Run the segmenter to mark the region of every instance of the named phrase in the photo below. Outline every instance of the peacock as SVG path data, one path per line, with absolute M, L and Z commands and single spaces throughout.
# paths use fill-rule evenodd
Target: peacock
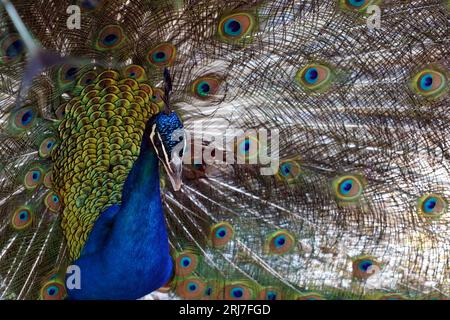
M 139 299 L 157 291 L 170 298 L 206 300 L 447 299 L 450 295 L 450 105 L 448 95 L 450 52 L 448 28 L 450 1 L 435 0 L 71 0 L 1 0 L 0 15 L 0 299 Z

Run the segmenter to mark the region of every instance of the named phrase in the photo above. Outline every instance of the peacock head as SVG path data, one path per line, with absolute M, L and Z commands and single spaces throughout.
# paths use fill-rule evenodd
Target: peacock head
M 150 139 L 158 157 L 162 163 L 165 169 L 175 191 L 180 190 L 182 182 L 181 178 L 182 174 L 182 161 L 186 144 L 186 140 L 185 133 L 182 122 L 175 112 L 162 112 L 153 118 L 151 125 Z

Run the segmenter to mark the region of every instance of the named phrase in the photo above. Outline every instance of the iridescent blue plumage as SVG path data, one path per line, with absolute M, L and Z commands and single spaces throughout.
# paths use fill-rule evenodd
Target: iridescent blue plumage
M 182 134 L 180 137 L 181 131 L 180 131 L 183 127 L 182 123 L 178 116 L 173 112 L 167 114 L 163 112 L 155 117 L 154 123 L 157 131 L 161 138 L 161 140 L 168 154 L 171 154 L 174 150 L 175 146 L 183 139 Z

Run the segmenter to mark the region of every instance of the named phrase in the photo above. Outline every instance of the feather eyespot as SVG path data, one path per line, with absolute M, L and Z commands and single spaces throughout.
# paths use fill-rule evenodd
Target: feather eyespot
M 232 239 L 234 235 L 234 231 L 231 225 L 227 222 L 220 222 L 211 227 L 210 236 L 210 238 L 211 246 L 215 248 L 223 248 Z
M 215 95 L 216 94 L 218 90 L 220 85 L 220 81 L 217 79 L 213 77 L 205 76 L 206 77 L 201 77 L 197 79 L 192 83 L 192 87 L 191 90 L 193 95 L 199 99 L 204 100 L 208 99 Z
M 19 207 L 14 213 L 12 217 L 11 223 L 12 227 L 16 230 L 23 230 L 29 227 L 32 223 L 33 217 L 33 213 L 31 209 L 27 207 Z
M 176 276 L 183 277 L 185 277 L 191 275 L 195 270 L 198 264 L 198 255 L 197 255 L 193 252 L 189 250 L 186 250 L 176 255 L 175 263 L 175 272 Z
M 272 287 L 268 287 L 263 289 L 262 289 L 259 294 L 259 298 L 262 300 L 272 300 L 270 301 L 277 300 L 282 300 L 282 296 L 280 291 L 278 288 Z
M 355 11 L 362 11 L 366 9 L 371 5 L 376 3 L 378 1 L 372 0 L 341 0 L 341 5 L 342 5 L 344 9 Z
M 245 163 L 247 162 L 252 163 L 256 162 L 260 151 L 259 148 L 260 146 L 259 141 L 256 135 L 249 134 L 242 137 L 240 137 L 236 140 L 235 149 L 237 159 L 239 163 Z
M 162 43 L 150 50 L 148 54 L 148 61 L 152 64 L 156 66 L 161 67 L 172 65 L 176 57 L 176 50 L 175 46 L 169 43 Z
M 248 13 L 236 13 L 225 16 L 221 19 L 219 23 L 218 29 L 218 33 L 221 39 L 225 41 L 238 41 L 249 35 L 253 32 L 256 27 L 256 20 L 254 16 Z
M 446 213 L 448 208 L 448 204 L 446 200 L 441 195 L 435 194 L 427 194 L 418 199 L 418 214 L 426 218 L 437 219 Z
M 324 65 L 316 64 L 309 64 L 303 68 L 298 71 L 295 78 L 296 78 L 297 82 L 305 88 L 309 90 L 318 91 L 327 89 L 331 83 L 332 77 L 332 72 L 330 68 Z
M 264 250 L 266 254 L 282 255 L 290 251 L 294 248 L 295 243 L 295 239 L 293 235 L 289 231 L 285 230 L 279 230 L 269 235 L 266 239 Z
M 178 283 L 175 291 L 176 291 L 177 295 L 185 299 L 199 299 L 204 294 L 205 286 L 206 286 L 204 282 L 197 278 L 191 277 L 183 280 Z
M 248 285 L 244 282 L 235 282 L 225 286 L 224 290 L 225 292 L 225 300 L 250 300 L 254 298 L 254 291 L 252 287 Z
M 37 114 L 36 110 L 32 107 L 25 107 L 10 115 L 11 130 L 19 132 L 25 131 L 33 126 L 37 118 Z
M 277 174 L 277 177 L 281 180 L 285 180 L 288 182 L 292 182 L 296 180 L 299 176 L 301 172 L 301 170 L 300 165 L 298 161 L 291 159 L 287 159 L 289 160 L 285 160 L 281 161 Z
M 426 97 L 432 98 L 436 98 L 440 96 L 444 93 L 447 86 L 447 79 L 445 74 L 437 70 L 429 69 L 425 69 L 418 73 L 413 79 L 412 86 L 415 91 L 419 94 Z
M 123 74 L 125 77 L 133 79 L 139 82 L 145 81 L 147 79 L 145 70 L 141 66 L 135 65 L 129 65 L 131 66 L 127 66 L 123 71 Z
M 54 137 L 50 136 L 42 140 L 42 141 L 39 146 L 39 156 L 42 158 L 48 158 L 51 154 L 51 153 L 54 149 L 55 148 L 57 143 L 57 139 Z
M 348 201 L 356 201 L 360 199 L 363 193 L 363 182 L 361 178 L 355 175 L 347 175 L 340 177 L 336 178 L 333 182 L 333 187 L 335 195 L 338 200 L 350 202 Z
M 26 189 L 31 190 L 32 190 L 39 186 L 43 181 L 45 173 L 45 170 L 41 167 L 37 165 L 32 167 L 26 172 L 24 179 L 24 185 Z
M 52 192 L 48 192 L 46 196 L 44 198 L 44 203 L 47 209 L 52 212 L 56 213 L 60 210 L 61 206 L 61 202 L 59 197 L 56 193 L 51 191 Z
M 360 256 L 353 259 L 352 267 L 353 271 L 353 276 L 356 278 L 362 279 L 366 279 L 375 274 L 381 269 L 382 265 L 373 258 L 374 257 L 368 256 Z
M 7 63 L 11 63 L 21 59 L 25 51 L 25 47 L 23 41 L 18 34 L 10 34 L 3 38 L 0 42 L 0 62 Z
M 40 296 L 42 300 L 62 300 L 64 299 L 66 295 L 66 291 L 65 287 L 63 283 L 57 280 L 51 280 L 44 284 L 40 291 Z
M 123 30 L 120 26 L 116 25 L 108 25 L 101 30 L 98 36 L 96 46 L 97 49 L 102 51 L 115 49 L 119 47 L 124 44 L 125 40 L 125 36 Z
M 79 71 L 77 67 L 69 65 L 64 65 L 59 68 L 58 73 L 58 78 L 60 85 L 65 86 L 74 83 L 77 78 L 78 73 Z

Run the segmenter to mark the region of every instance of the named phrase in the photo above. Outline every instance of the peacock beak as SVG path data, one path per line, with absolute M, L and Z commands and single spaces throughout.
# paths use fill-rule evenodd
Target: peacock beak
M 174 191 L 177 191 L 181 189 L 182 183 L 183 158 L 186 147 L 186 132 L 182 129 L 177 129 L 172 135 L 172 139 L 179 142 L 175 146 L 171 153 L 170 158 L 166 157 L 164 158 L 167 159 L 166 169 Z
M 152 130 L 150 134 L 150 140 L 156 153 L 164 168 L 166 173 L 169 178 L 174 190 L 177 191 L 181 189 L 182 181 L 182 170 L 183 164 L 182 157 L 185 145 L 183 140 L 183 144 L 179 144 L 179 147 L 176 146 L 174 151 L 170 154 L 166 149 L 163 141 L 160 134 L 156 130 L 156 125 L 152 125 Z M 184 131 L 181 131 L 183 137 L 184 135 Z
M 182 169 L 183 165 L 182 163 L 182 159 L 178 157 L 174 157 L 169 163 L 168 170 L 168 175 L 172 185 L 174 191 L 178 191 L 181 189 L 182 181 Z

